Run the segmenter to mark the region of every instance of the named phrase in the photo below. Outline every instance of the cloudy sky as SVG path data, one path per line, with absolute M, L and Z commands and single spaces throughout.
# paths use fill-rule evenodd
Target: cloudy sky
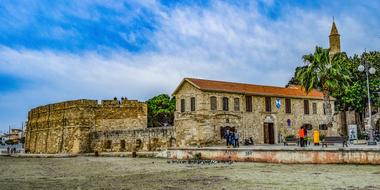
M 40 105 L 72 99 L 110 99 L 123 96 L 143 101 L 160 93 L 171 93 L 183 77 L 192 77 L 281 86 L 285 85 L 292 75 L 295 67 L 303 64 L 301 59 L 302 55 L 312 52 L 316 45 L 328 47 L 328 36 L 334 15 L 341 37 L 342 49 L 350 55 L 366 50 L 380 50 L 380 1 L 369 0 L 281 1 L 268 0 L 256 1 L 216 1 L 196 0 L 190 1 L 156 0 L 131 0 L 127 1 L 95 0 L 66 1 L 0 0 L 0 130 L 6 130 L 9 125 L 21 128 L 21 122 L 26 120 L 28 110 Z

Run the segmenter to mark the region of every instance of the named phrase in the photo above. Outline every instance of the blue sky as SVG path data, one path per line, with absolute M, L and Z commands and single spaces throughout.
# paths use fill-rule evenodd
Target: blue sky
M 64 100 L 87 98 L 100 100 L 123 96 L 143 101 L 159 93 L 171 93 L 183 77 L 195 77 L 251 83 L 284 86 L 290 78 L 295 67 L 303 64 L 301 59 L 302 55 L 312 52 L 316 45 L 328 47 L 328 37 L 333 15 L 341 35 L 342 49 L 350 55 L 366 50 L 380 50 L 380 2 L 371 0 L 303 1 L 292 0 L 286 1 L 263 0 L 259 1 L 217 1 L 195 0 L 190 1 L 154 0 L 107 1 L 97 0 L 65 1 L 2 0 L 0 6 L 0 130 L 6 130 L 9 125 L 20 127 L 22 121 L 27 120 L 27 113 L 32 107 Z

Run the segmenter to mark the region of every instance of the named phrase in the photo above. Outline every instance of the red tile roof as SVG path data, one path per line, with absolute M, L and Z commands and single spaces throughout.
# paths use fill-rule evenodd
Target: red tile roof
M 303 90 L 300 86 L 293 86 L 286 88 L 282 87 L 266 86 L 261 85 L 249 84 L 230 82 L 219 81 L 200 79 L 189 78 L 185 78 L 178 88 L 177 88 L 173 94 L 175 94 L 184 81 L 188 82 L 197 88 L 204 91 L 213 91 L 235 93 L 239 93 L 249 95 L 261 95 L 268 96 L 287 97 L 304 98 L 319 99 L 323 99 L 323 93 L 317 90 L 313 90 L 307 94 Z M 332 97 L 331 100 L 335 100 Z

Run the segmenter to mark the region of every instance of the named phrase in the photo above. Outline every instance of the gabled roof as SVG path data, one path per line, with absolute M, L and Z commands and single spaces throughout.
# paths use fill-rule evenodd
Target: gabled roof
M 286 88 L 282 87 L 268 86 L 249 84 L 230 82 L 210 80 L 190 78 L 184 78 L 180 84 L 173 93 L 174 97 L 184 82 L 188 82 L 196 88 L 203 91 L 225 92 L 230 93 L 235 93 L 249 95 L 260 95 L 264 96 L 285 97 L 301 98 L 318 99 L 323 99 L 323 93 L 317 90 L 313 90 L 307 94 L 303 90 L 300 86 L 293 86 Z M 335 100 L 332 97 L 331 100 Z

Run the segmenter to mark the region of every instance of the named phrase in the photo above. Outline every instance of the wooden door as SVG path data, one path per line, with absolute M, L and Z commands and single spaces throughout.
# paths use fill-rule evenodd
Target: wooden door
M 269 123 L 268 125 L 269 137 L 269 144 L 275 144 L 275 140 L 274 136 L 275 138 L 274 131 L 274 125 L 273 123 Z
M 264 123 L 264 143 L 267 144 L 275 144 L 274 133 L 274 127 L 273 123 Z

